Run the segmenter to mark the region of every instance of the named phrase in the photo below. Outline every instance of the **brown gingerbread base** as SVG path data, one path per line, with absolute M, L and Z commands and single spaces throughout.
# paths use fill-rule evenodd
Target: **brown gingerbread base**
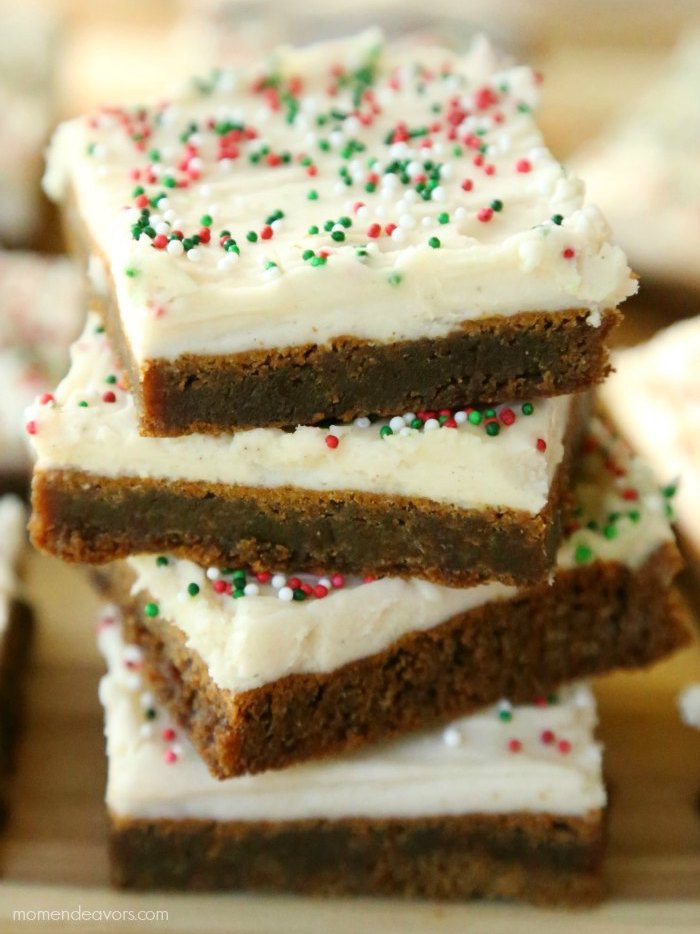
M 555 692 L 561 684 L 621 668 L 640 668 L 665 656 L 689 641 L 684 609 L 668 589 L 680 563 L 674 544 L 665 544 L 635 571 L 622 564 L 598 563 L 559 572 L 553 582 L 522 591 L 510 600 L 494 601 L 458 615 L 425 632 L 408 633 L 383 651 L 326 673 L 294 674 L 240 694 L 220 688 L 211 678 L 203 659 L 187 646 L 183 631 L 163 619 L 147 617 L 142 610 L 150 595 L 129 596 L 134 574 L 122 563 L 98 574 L 110 597 L 124 608 L 125 638 L 143 648 L 146 673 L 158 697 L 184 729 L 214 776 L 221 778 L 279 768 L 445 722 L 506 697 L 518 704 Z
M 531 814 L 482 814 L 409 819 L 356 819 L 252 823 L 194 820 L 147 820 L 111 815 L 110 855 L 113 884 L 129 889 L 256 890 L 313 895 L 376 895 L 440 899 L 497 898 L 522 900 L 538 904 L 576 906 L 593 904 L 602 897 L 601 867 L 604 845 L 602 812 L 597 811 L 583 817 Z

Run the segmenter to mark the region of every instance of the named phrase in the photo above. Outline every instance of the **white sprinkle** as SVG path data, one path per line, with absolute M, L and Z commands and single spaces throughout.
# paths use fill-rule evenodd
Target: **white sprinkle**
M 466 411 L 461 410 L 454 414 L 454 419 L 457 424 L 462 424 L 466 422 L 468 417 Z
M 332 584 L 330 579 L 323 577 L 324 578 L 319 578 L 318 583 L 319 585 L 324 587 L 329 590 L 333 589 L 332 588 Z
M 160 222 L 155 228 L 156 234 L 160 234 L 167 235 L 170 231 L 170 225 L 164 222 Z
M 284 587 L 286 583 L 286 576 L 282 574 L 274 574 L 271 580 L 271 584 L 274 589 L 278 590 Z
M 218 260 L 217 265 L 218 269 L 224 271 L 232 266 L 236 262 L 238 261 L 238 255 L 233 253 L 228 253 L 224 256 Z
M 244 588 L 244 596 L 257 596 L 259 593 L 259 586 L 255 583 L 248 583 Z
M 356 216 L 360 219 L 366 218 L 368 214 L 368 209 L 366 205 L 362 205 L 361 207 L 357 209 Z
M 423 425 L 424 431 L 429 431 L 434 430 L 440 427 L 438 419 L 432 418 L 428 418 Z
M 408 229 L 412 228 L 416 226 L 416 219 L 412 214 L 404 213 L 399 216 L 399 226 L 402 228 Z
M 207 578 L 212 581 L 219 579 L 221 575 L 220 569 L 216 567 L 212 566 L 207 569 L 206 574 Z
M 453 173 L 453 169 L 451 163 L 445 163 L 440 167 L 439 173 L 441 178 L 449 179 Z
M 443 733 L 443 741 L 445 745 L 451 748 L 456 748 L 462 744 L 462 736 L 459 730 L 454 727 L 447 727 Z
M 359 428 L 364 429 L 370 427 L 371 423 L 370 419 L 366 416 L 357 417 L 354 421 L 354 425 Z
M 405 424 L 410 425 L 415 418 L 416 417 L 415 413 L 409 412 L 402 415 Z
M 178 591 L 176 598 L 177 602 L 182 603 L 186 602 L 186 599 L 187 601 L 189 595 L 187 594 L 183 591 Z
M 195 247 L 187 251 L 187 259 L 193 262 L 197 262 L 201 260 L 201 251 Z
M 139 732 L 141 737 L 147 739 L 151 738 L 154 733 L 154 729 L 153 724 L 149 722 L 146 722 L 140 725 Z
M 147 709 L 153 707 L 155 703 L 155 699 L 153 693 L 149 691 L 144 691 L 139 698 L 139 702 L 142 708 Z
M 399 432 L 404 426 L 404 422 L 402 416 L 395 416 L 390 420 L 389 425 L 393 432 Z
M 445 190 L 442 186 L 438 186 L 432 190 L 432 200 L 436 202 L 444 202 L 446 199 L 446 194 Z
M 466 215 L 466 209 L 462 206 L 458 206 L 453 213 L 454 220 L 460 221 L 464 219 Z
M 175 217 L 175 212 L 171 208 L 165 209 L 165 205 L 164 202 L 168 199 L 161 199 L 160 207 L 163 212 L 163 217 L 165 221 L 171 223 Z
M 127 210 L 126 214 L 126 218 L 129 224 L 134 224 L 139 220 L 141 216 L 140 209 L 133 207 Z
M 277 232 L 284 227 L 284 220 L 281 218 L 274 220 L 270 225 L 274 232 Z
M 400 243 L 406 241 L 406 234 L 405 230 L 401 227 L 397 226 L 391 233 L 391 239 L 396 242 Z
M 219 167 L 219 171 L 224 172 L 228 172 L 232 165 L 232 160 L 229 158 L 224 158 L 219 160 L 218 167 Z
M 341 195 L 345 193 L 346 189 L 345 183 L 341 181 L 337 181 L 333 187 L 333 192 L 337 195 Z
M 425 215 L 421 220 L 421 224 L 424 228 L 428 228 L 433 226 L 434 221 L 432 217 Z
M 409 204 L 414 202 L 418 200 L 419 194 L 413 189 L 409 189 L 404 192 L 403 196 L 403 200 L 409 203 Z
M 421 163 L 415 160 L 408 163 L 407 170 L 408 174 L 412 176 L 417 176 L 423 172 L 423 167 Z
M 171 255 L 176 256 L 180 256 L 184 252 L 184 248 L 181 241 L 178 239 L 173 239 L 167 244 L 166 251 Z
M 398 433 L 401 437 L 406 437 L 411 435 L 412 433 L 412 429 L 407 426 L 404 425 Z
M 278 597 L 281 601 L 286 602 L 291 602 L 294 597 L 294 593 L 292 589 L 286 586 L 279 588 Z

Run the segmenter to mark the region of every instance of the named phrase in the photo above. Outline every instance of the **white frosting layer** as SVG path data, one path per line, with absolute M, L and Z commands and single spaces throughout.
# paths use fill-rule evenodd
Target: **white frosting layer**
M 232 577 L 212 567 L 207 572 L 188 560 L 138 555 L 126 560 L 136 577 L 132 593 L 157 604 L 160 618 L 184 632 L 189 647 L 200 655 L 218 687 L 236 692 L 248 690 L 293 673 L 329 672 L 347 663 L 382 651 L 398 638 L 412 632 L 426 631 L 456 615 L 495 600 L 507 600 L 517 596 L 517 589 L 496 582 L 464 589 L 449 588 L 420 580 L 343 578 L 332 574 L 323 580 L 309 575 L 249 575 L 236 586 Z M 575 523 L 559 551 L 558 565 L 561 569 L 595 561 L 623 562 L 635 568 L 672 535 L 665 511 L 666 501 L 654 485 L 648 471 L 600 421 L 594 419 L 590 435 L 598 444 L 580 464 L 581 479 L 574 491 Z M 613 461 L 624 474 L 616 477 L 604 465 Z M 293 599 L 294 587 L 299 598 L 300 583 L 308 585 L 304 600 Z M 624 499 L 623 492 L 632 489 L 638 494 L 635 501 Z M 620 514 L 613 524 L 609 522 L 610 514 Z M 313 590 L 320 586 L 320 598 Z
M 142 437 L 138 431 L 138 418 L 132 395 L 107 380 L 119 372 L 106 336 L 100 331 L 97 317 L 91 314 L 81 339 L 73 346 L 71 370 L 55 392 L 55 404 L 35 404 L 28 413 L 39 469 L 74 467 L 101 476 L 131 476 L 212 482 L 270 488 L 284 486 L 323 491 L 352 490 L 426 498 L 467 508 L 499 507 L 537 513 L 547 504 L 552 478 L 563 456 L 563 441 L 571 405 L 570 396 L 538 401 L 531 416 L 522 415 L 520 406 L 514 406 L 515 422 L 493 437 L 487 434 L 484 421 L 475 426 L 466 419 L 455 428 L 415 429 L 394 424 L 395 434 L 380 437 L 380 421 L 362 428 L 363 422 L 331 428 L 299 427 L 291 433 L 276 429 L 256 429 L 218 436 L 192 435 L 173 438 Z M 325 441 L 330 432 L 340 441 L 333 449 Z M 115 402 L 103 402 L 105 391 L 114 395 Z M 546 451 L 538 450 L 538 438 L 546 443 Z
M 601 388 L 602 399 L 624 434 L 649 462 L 661 483 L 679 482 L 675 505 L 680 527 L 696 550 L 700 550 L 700 317 L 680 322 L 659 333 L 648 343 L 616 353 L 614 360 L 616 371 Z
M 682 721 L 690 726 L 700 728 L 700 683 L 686 687 L 679 697 L 679 708 Z
M 64 259 L 55 259 L 28 253 L 0 251 L 0 413 L 0 472 L 17 472 L 29 469 L 29 449 L 24 428 L 24 411 L 40 391 L 51 389 L 64 373 L 68 363 L 68 346 L 78 333 L 83 314 L 79 276 L 74 266 Z
M 232 821 L 405 817 L 483 813 L 539 812 L 579 816 L 604 806 L 606 798 L 601 775 L 601 748 L 595 741 L 596 709 L 592 694 L 584 685 L 563 690 L 555 704 L 511 707 L 506 703 L 453 723 L 447 730 L 424 734 L 348 755 L 256 775 L 216 781 L 186 739 L 153 704 L 153 698 L 140 678 L 140 650 L 122 643 L 120 627 L 111 610 L 100 625 L 100 645 L 110 667 L 100 686 L 109 761 L 107 803 L 112 812 L 125 817 L 186 819 L 193 818 Z M 542 742 L 545 729 L 553 732 L 553 742 Z M 499 717 L 499 710 L 513 713 L 508 723 Z M 522 745 L 516 753 L 508 747 L 513 739 Z
M 605 211 L 616 237 L 628 253 L 634 266 L 643 273 L 700 285 L 700 160 L 698 156 L 700 144 L 700 31 L 686 35 L 656 80 L 632 109 L 627 105 L 619 125 L 609 128 L 601 139 L 585 148 L 572 163 L 585 179 L 588 196 Z
M 27 515 L 25 506 L 17 496 L 7 495 L 0 498 L 0 640 L 3 636 L 9 619 L 10 602 L 19 594 L 18 566 L 25 547 Z
M 520 312 L 588 308 L 595 326 L 601 309 L 616 305 L 637 290 L 621 250 L 611 244 L 607 226 L 597 209 L 584 204 L 582 186 L 547 151 L 530 111 L 537 99 L 536 79 L 527 67 L 502 71 L 489 45 L 479 40 L 463 58 L 440 48 L 384 46 L 380 34 L 372 31 L 349 40 L 276 53 L 265 66 L 191 83 L 166 105 L 142 109 L 110 110 L 62 125 L 54 137 L 44 186 L 59 201 L 73 192 L 84 223 L 113 280 L 125 332 L 137 361 L 185 353 L 226 353 L 327 342 L 342 335 L 383 342 L 448 335 L 468 320 Z M 201 233 L 202 217 L 211 228 L 211 243 L 164 246 L 178 229 L 188 239 Z M 144 208 L 150 212 L 147 234 L 131 231 Z M 220 232 L 235 239 L 239 252 L 225 250 Z M 308 250 L 321 257 L 321 266 L 303 254 Z M 373 237 L 369 228 L 377 223 L 382 232 Z

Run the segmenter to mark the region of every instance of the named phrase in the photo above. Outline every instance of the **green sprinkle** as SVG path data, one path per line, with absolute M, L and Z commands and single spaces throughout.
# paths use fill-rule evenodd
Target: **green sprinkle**
M 677 489 L 677 483 L 673 483 L 662 487 L 661 491 L 663 496 L 669 499 L 676 495 Z
M 258 236 L 256 232 L 251 230 L 246 233 L 246 238 L 249 242 L 253 243 L 258 241 Z
M 438 222 L 442 225 L 449 223 L 449 214 L 446 212 L 439 213 L 437 218 Z
M 234 599 L 236 599 L 245 596 L 244 589 L 240 588 L 237 588 L 233 590 L 232 595 Z
M 493 211 L 500 212 L 503 208 L 503 202 L 498 199 L 494 199 L 490 205 Z
M 316 225 L 311 225 L 308 229 L 308 233 L 311 235 L 315 235 L 319 233 L 319 227 Z
M 640 510 L 633 509 L 628 512 L 628 516 L 630 520 L 634 523 L 639 523 L 641 516 Z
M 144 715 L 147 720 L 153 720 L 156 718 L 157 714 L 156 710 L 153 708 L 149 708 L 145 710 Z
M 140 185 L 135 187 L 132 191 L 132 197 L 136 197 L 142 194 L 144 194 L 145 189 Z
M 517 108 L 518 112 L 522 113 L 526 113 L 530 112 L 530 108 L 528 104 L 522 102 L 517 105 Z
M 341 216 L 338 221 L 341 225 L 347 229 L 352 225 L 352 221 L 350 217 L 346 216 Z
M 606 539 L 613 539 L 617 537 L 618 531 L 616 525 L 606 525 L 603 529 L 603 534 Z
M 203 214 L 200 219 L 200 224 L 204 227 L 211 227 L 213 221 L 212 217 L 208 214 Z
M 496 417 L 496 413 L 495 409 L 491 408 L 488 408 L 484 410 L 484 417 L 489 418 L 494 418 Z
M 165 566 L 167 566 L 169 562 L 167 557 L 165 556 L 158 556 L 156 559 L 156 566 L 160 567 Z
M 137 270 L 135 268 L 131 267 L 127 267 L 124 271 L 126 276 L 130 278 L 134 278 L 137 274 Z
M 109 374 L 105 379 L 105 383 L 112 385 L 116 384 L 117 380 L 117 376 L 113 374 Z
M 439 238 L 433 236 L 428 239 L 428 245 L 434 249 L 437 249 L 441 247 L 441 242 Z
M 400 273 L 396 272 L 392 272 L 387 278 L 387 282 L 392 286 L 397 286 L 402 282 L 402 277 Z
M 307 194 L 307 199 L 310 200 L 317 200 L 319 196 L 317 190 L 313 189 L 311 189 Z
M 200 588 L 198 584 L 194 582 L 192 582 L 188 585 L 187 590 L 188 594 L 192 597 L 194 597 L 198 595 L 200 591 Z
M 302 589 L 298 588 L 293 591 L 293 599 L 300 602 L 306 600 L 306 595 Z
M 473 425 L 478 426 L 482 421 L 482 415 L 479 411 L 475 410 L 468 414 L 468 421 Z
M 591 560 L 593 553 L 592 549 L 587 544 L 580 544 L 575 547 L 574 559 L 576 564 L 584 564 Z
M 564 219 L 562 215 L 560 214 L 553 214 L 550 221 L 556 225 L 561 225 Z
M 410 427 L 417 430 L 423 427 L 423 423 L 421 419 L 417 417 L 416 418 L 412 420 Z
M 162 180 L 164 185 L 169 188 L 173 188 L 176 187 L 176 182 L 175 178 L 169 176 Z
M 486 425 L 485 429 L 488 436 L 494 437 L 500 433 L 500 424 L 496 421 L 490 421 Z
M 314 251 L 310 249 L 306 249 L 302 254 L 302 258 L 306 261 L 310 259 L 315 255 Z
M 503 722 L 508 722 L 512 721 L 512 712 L 507 709 L 499 710 L 498 717 Z
M 374 193 L 376 189 L 376 183 L 372 182 L 367 182 L 365 186 L 365 191 L 369 193 Z
M 84 400 L 82 400 L 78 402 L 78 407 L 88 408 L 88 402 Z
M 521 411 L 523 415 L 528 416 L 534 413 L 534 405 L 529 402 L 525 402 L 521 407 Z
M 147 602 L 144 607 L 144 612 L 147 617 L 152 618 L 156 617 L 159 613 L 159 605 L 153 602 Z
M 315 267 L 319 267 L 326 264 L 326 258 L 322 256 L 315 256 L 311 259 L 310 264 Z
M 381 427 L 379 434 L 381 438 L 384 438 L 393 435 L 393 431 L 390 426 L 386 425 Z
M 335 230 L 331 232 L 331 238 L 337 242 L 341 242 L 345 240 L 345 234 L 343 231 Z

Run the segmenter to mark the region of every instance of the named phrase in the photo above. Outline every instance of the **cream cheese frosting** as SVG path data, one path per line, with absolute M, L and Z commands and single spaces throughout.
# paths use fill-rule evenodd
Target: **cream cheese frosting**
M 189 561 L 165 556 L 132 556 L 125 562 L 136 576 L 131 595 L 153 602 L 160 618 L 183 632 L 188 646 L 201 657 L 217 687 L 236 692 L 246 691 L 291 674 L 331 671 L 347 663 L 385 650 L 393 641 L 411 632 L 424 631 L 490 601 L 516 598 L 517 588 L 494 582 L 469 588 L 451 588 L 416 579 L 360 579 L 330 573 L 324 578 L 303 574 L 225 572 L 213 567 L 206 570 Z M 567 534 L 558 554 L 559 570 L 595 561 L 618 562 L 637 568 L 657 547 L 673 538 L 666 512 L 667 499 L 656 487 L 648 470 L 603 423 L 595 418 L 590 429 L 589 449 L 580 466 L 580 478 L 573 494 L 574 507 Z
M 665 279 L 676 279 L 689 284 L 700 285 L 700 120 L 700 30 L 685 35 L 657 77 L 635 105 L 628 106 L 617 124 L 607 128 L 603 137 L 585 147 L 571 164 L 585 179 L 588 196 L 605 211 L 615 235 L 639 270 Z
M 24 411 L 40 391 L 50 389 L 64 373 L 68 363 L 68 346 L 79 332 L 83 315 L 80 284 L 77 270 L 68 260 L 51 258 L 31 253 L 0 251 L 0 400 L 0 472 L 13 473 L 28 471 L 30 459 L 24 424 Z
M 11 495 L 0 497 L 0 639 L 4 634 L 9 620 L 10 602 L 18 596 L 20 589 L 18 574 L 18 568 L 25 545 L 26 539 L 25 529 L 27 520 L 26 508 L 18 497 Z
M 528 67 L 502 69 L 491 47 L 481 39 L 462 57 L 440 48 L 385 44 L 379 31 L 297 50 L 281 48 L 265 63 L 239 72 L 218 71 L 177 91 L 165 105 L 108 109 L 61 125 L 51 146 L 44 188 L 55 200 L 73 199 L 95 254 L 105 267 L 100 278 L 113 284 L 125 335 L 137 362 L 189 353 L 224 354 L 328 342 L 341 336 L 380 342 L 443 337 L 471 320 L 526 311 L 590 310 L 590 325 L 597 326 L 602 309 L 613 307 L 637 290 L 623 254 L 613 243 L 601 212 L 584 202 L 582 184 L 547 151 L 532 114 L 538 100 L 538 79 Z
M 600 390 L 602 400 L 626 437 L 648 461 L 660 482 L 678 483 L 675 505 L 679 526 L 695 550 L 700 549 L 700 317 L 682 321 L 660 332 L 647 343 L 617 353 L 613 359 L 616 370 Z
M 343 756 L 256 775 L 216 781 L 180 730 L 158 709 L 141 675 L 140 649 L 124 644 L 115 610 L 107 609 L 99 625 L 99 643 L 109 668 L 100 685 L 100 698 L 105 709 L 105 730 L 109 763 L 106 802 L 113 815 L 135 818 L 234 821 L 412 817 L 465 814 L 525 812 L 583 816 L 606 805 L 601 769 L 602 752 L 594 737 L 597 718 L 594 697 L 584 684 L 566 688 L 550 704 L 512 707 L 506 702 L 454 722 L 445 730 L 426 733 Z
M 351 424 L 326 428 L 301 426 L 290 432 L 277 429 L 256 429 L 215 436 L 195 434 L 171 438 L 142 437 L 138 430 L 138 415 L 132 395 L 125 389 L 109 342 L 95 315 L 90 314 L 83 334 L 71 350 L 71 369 L 50 400 L 38 400 L 28 412 L 28 426 L 40 470 L 73 468 L 108 477 L 126 476 L 219 483 L 269 488 L 287 486 L 318 491 L 349 490 L 425 498 L 470 509 L 493 507 L 537 513 L 547 504 L 551 483 L 564 452 L 563 442 L 572 407 L 571 396 L 490 409 L 454 411 L 444 428 L 437 414 L 414 429 L 415 412 L 373 423 L 363 417 Z
M 700 684 L 691 685 L 684 689 L 679 698 L 679 707 L 682 721 L 688 725 L 700 728 Z

